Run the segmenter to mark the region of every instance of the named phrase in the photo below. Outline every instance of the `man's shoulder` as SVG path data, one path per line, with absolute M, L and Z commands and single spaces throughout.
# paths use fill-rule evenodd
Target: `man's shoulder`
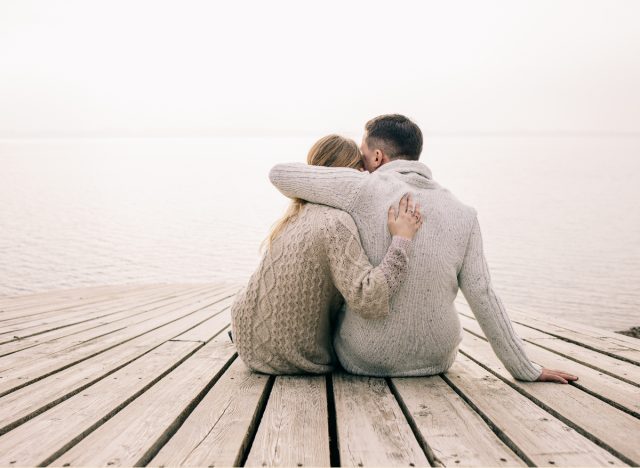
M 438 218 L 439 222 L 462 230 L 464 232 L 470 232 L 474 225 L 477 214 L 477 210 L 472 206 L 460 200 L 458 196 L 445 187 L 439 185 L 426 192 L 427 203 L 426 206 L 428 211 L 427 220 L 430 216 Z
M 460 212 L 468 216 L 475 217 L 477 213 L 476 209 L 472 206 L 460 200 L 457 195 L 456 195 L 447 188 L 440 185 L 435 189 L 438 194 L 440 199 L 451 205 L 456 207 Z

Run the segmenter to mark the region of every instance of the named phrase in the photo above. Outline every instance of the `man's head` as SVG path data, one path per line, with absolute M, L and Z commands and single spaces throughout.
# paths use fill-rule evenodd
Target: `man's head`
M 422 132 L 417 125 L 405 116 L 397 114 L 389 114 L 376 117 L 365 124 L 365 134 L 362 141 L 361 148 L 365 169 L 371 173 L 384 164 L 396 159 L 418 160 L 422 150 L 423 142 Z

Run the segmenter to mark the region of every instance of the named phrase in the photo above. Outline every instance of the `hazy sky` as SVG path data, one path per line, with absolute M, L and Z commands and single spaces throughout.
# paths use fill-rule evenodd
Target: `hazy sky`
M 211 136 L 220 134 L 317 133 L 328 131 L 359 132 L 368 117 L 395 111 L 413 117 L 426 132 L 602 131 L 640 132 L 640 1 L 539 0 L 531 1 L 289 1 L 110 1 L 0 0 L 0 137 L 97 135 L 136 136 Z

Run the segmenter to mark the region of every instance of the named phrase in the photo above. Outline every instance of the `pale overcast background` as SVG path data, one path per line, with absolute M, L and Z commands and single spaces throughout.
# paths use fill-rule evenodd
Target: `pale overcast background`
M 0 0 L 0 137 L 133 136 L 308 135 L 330 131 L 359 132 L 367 119 L 380 113 L 399 112 L 413 117 L 427 133 L 501 132 L 590 132 L 639 133 L 640 125 L 640 1 L 385 1 L 260 1 L 62 1 Z

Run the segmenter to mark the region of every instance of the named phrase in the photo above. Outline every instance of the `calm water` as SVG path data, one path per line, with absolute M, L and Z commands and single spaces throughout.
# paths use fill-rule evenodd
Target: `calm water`
M 200 282 L 220 279 L 244 281 L 258 263 L 260 242 L 288 203 L 268 182 L 268 169 L 276 162 L 303 161 L 313 139 L 222 139 L 218 140 L 96 140 L 32 142 L 0 141 L 0 295 L 13 295 L 52 289 L 127 282 Z M 427 139 L 423 161 L 433 170 L 434 178 L 478 211 L 495 288 L 510 310 L 531 310 L 615 330 L 640 324 L 640 138 L 456 138 L 434 137 Z

